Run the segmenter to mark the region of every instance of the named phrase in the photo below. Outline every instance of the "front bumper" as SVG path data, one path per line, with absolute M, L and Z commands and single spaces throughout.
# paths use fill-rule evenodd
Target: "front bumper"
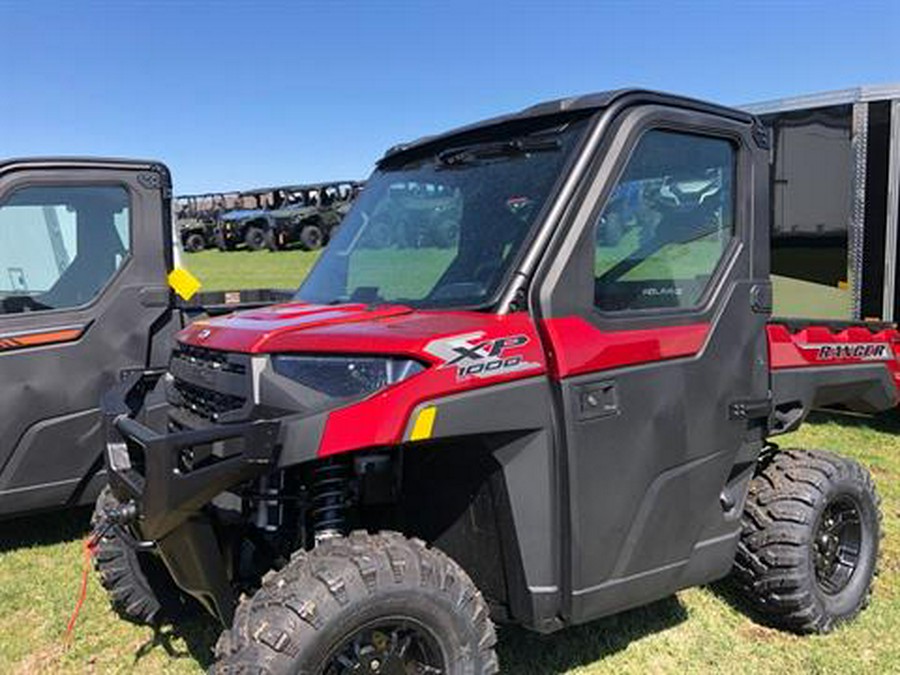
M 148 393 L 153 390 L 163 373 L 159 370 L 132 374 L 104 397 L 103 408 L 107 437 L 105 459 L 111 490 L 121 502 L 135 504 L 137 517 L 131 526 L 134 536 L 146 542 L 153 542 L 177 584 L 195 597 L 226 625 L 233 618 L 234 600 L 223 556 L 211 517 L 202 508 L 223 491 L 270 471 L 275 463 L 281 424 L 280 420 L 263 420 L 217 425 L 208 429 L 160 433 L 136 420 Z

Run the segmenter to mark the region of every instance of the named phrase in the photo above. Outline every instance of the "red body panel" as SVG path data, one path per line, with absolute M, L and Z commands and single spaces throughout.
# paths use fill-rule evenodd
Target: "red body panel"
M 557 379 L 608 369 L 695 355 L 701 351 L 710 329 L 708 324 L 694 324 L 655 329 L 606 332 L 600 330 L 580 317 L 565 317 L 542 320 L 541 328 L 552 349 L 550 363 L 552 374 Z
M 432 366 L 414 377 L 376 393 L 362 401 L 333 411 L 328 417 L 319 450 L 321 456 L 369 447 L 391 445 L 401 442 L 411 414 L 418 403 L 477 388 L 544 374 L 546 370 L 543 350 L 531 317 L 524 312 L 502 316 L 480 312 L 416 311 L 403 307 L 382 307 L 373 311 L 359 304 L 331 307 L 291 304 L 199 322 L 183 330 L 178 337 L 181 342 L 207 348 L 248 353 L 309 353 L 398 355 L 413 357 Z
M 806 327 L 793 333 L 785 324 L 772 323 L 767 328 L 771 369 L 797 368 L 817 366 L 835 366 L 877 362 L 883 363 L 891 373 L 900 392 L 900 330 L 890 328 L 874 331 L 864 326 L 854 326 L 834 331 L 826 325 Z
M 559 379 L 581 374 L 670 359 L 690 357 L 701 353 L 711 327 L 705 323 L 646 330 L 602 331 L 577 316 L 543 320 L 540 325 L 543 343 L 532 318 L 526 313 L 501 315 L 462 311 L 418 311 L 404 306 L 386 306 L 370 309 L 364 305 L 319 306 L 293 303 L 197 322 L 180 332 L 179 341 L 211 349 L 248 353 L 294 353 L 375 354 L 413 357 L 431 366 L 418 375 L 329 414 L 318 452 L 320 456 L 401 443 L 413 412 L 419 404 L 464 391 L 543 374 Z M 900 331 L 892 328 L 875 333 L 864 327 L 851 327 L 835 333 L 825 326 L 812 326 L 793 333 L 784 325 L 774 324 L 767 328 L 772 369 L 883 361 L 900 388 Z
M 432 363 L 432 367 L 413 378 L 375 394 L 360 403 L 333 411 L 328 417 L 319 451 L 322 456 L 368 447 L 391 445 L 401 442 L 414 408 L 421 403 L 458 393 L 527 377 L 539 376 L 546 372 L 543 350 L 530 317 L 523 313 L 501 316 L 477 313 L 424 313 L 385 322 L 381 329 L 367 335 L 375 352 L 413 354 Z M 486 363 L 503 362 L 489 359 L 489 351 L 477 345 L 493 345 L 513 337 L 525 338 L 504 351 L 501 357 L 507 360 L 520 359 L 516 367 L 503 371 L 461 375 L 460 367 L 435 354 L 435 345 L 443 346 L 460 336 L 470 336 L 468 343 L 479 353 L 485 353 Z M 338 330 L 330 342 L 323 336 L 313 336 L 317 344 L 340 345 L 352 349 L 353 336 Z

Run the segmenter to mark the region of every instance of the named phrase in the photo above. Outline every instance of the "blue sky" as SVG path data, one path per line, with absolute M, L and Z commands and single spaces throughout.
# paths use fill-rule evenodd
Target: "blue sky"
M 172 168 L 178 193 L 365 176 L 386 147 L 405 140 L 551 98 L 630 85 L 648 86 L 732 104 L 862 84 L 900 82 L 900 2 L 510 2 L 503 0 L 425 2 L 374 0 L 351 2 L 165 2 L 53 2 L 0 0 L 0 156 L 76 154 L 152 157 L 163 160 Z

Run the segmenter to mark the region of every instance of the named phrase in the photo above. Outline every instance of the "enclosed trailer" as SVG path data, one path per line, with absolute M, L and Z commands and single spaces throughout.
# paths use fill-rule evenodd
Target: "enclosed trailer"
M 864 87 L 775 100 L 743 106 L 745 110 L 760 116 L 771 132 L 771 160 L 772 270 L 776 315 L 840 319 L 877 319 L 891 322 L 900 318 L 900 295 L 898 289 L 898 211 L 900 207 L 900 85 Z

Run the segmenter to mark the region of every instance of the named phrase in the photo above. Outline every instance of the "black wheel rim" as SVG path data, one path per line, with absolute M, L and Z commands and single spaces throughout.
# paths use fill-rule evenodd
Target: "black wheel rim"
M 826 593 L 832 595 L 839 593 L 848 585 L 860 562 L 862 541 L 862 528 L 860 511 L 855 501 L 848 496 L 842 496 L 829 503 L 821 515 L 812 544 L 816 577 L 819 587 Z
M 448 675 L 449 670 L 444 652 L 434 635 L 419 622 L 404 618 L 386 618 L 369 623 L 349 635 L 331 653 L 322 671 L 322 675 Z
M 321 244 L 322 239 L 322 235 L 320 231 L 315 228 L 310 228 L 306 233 L 305 237 L 306 243 L 309 248 L 318 248 Z

